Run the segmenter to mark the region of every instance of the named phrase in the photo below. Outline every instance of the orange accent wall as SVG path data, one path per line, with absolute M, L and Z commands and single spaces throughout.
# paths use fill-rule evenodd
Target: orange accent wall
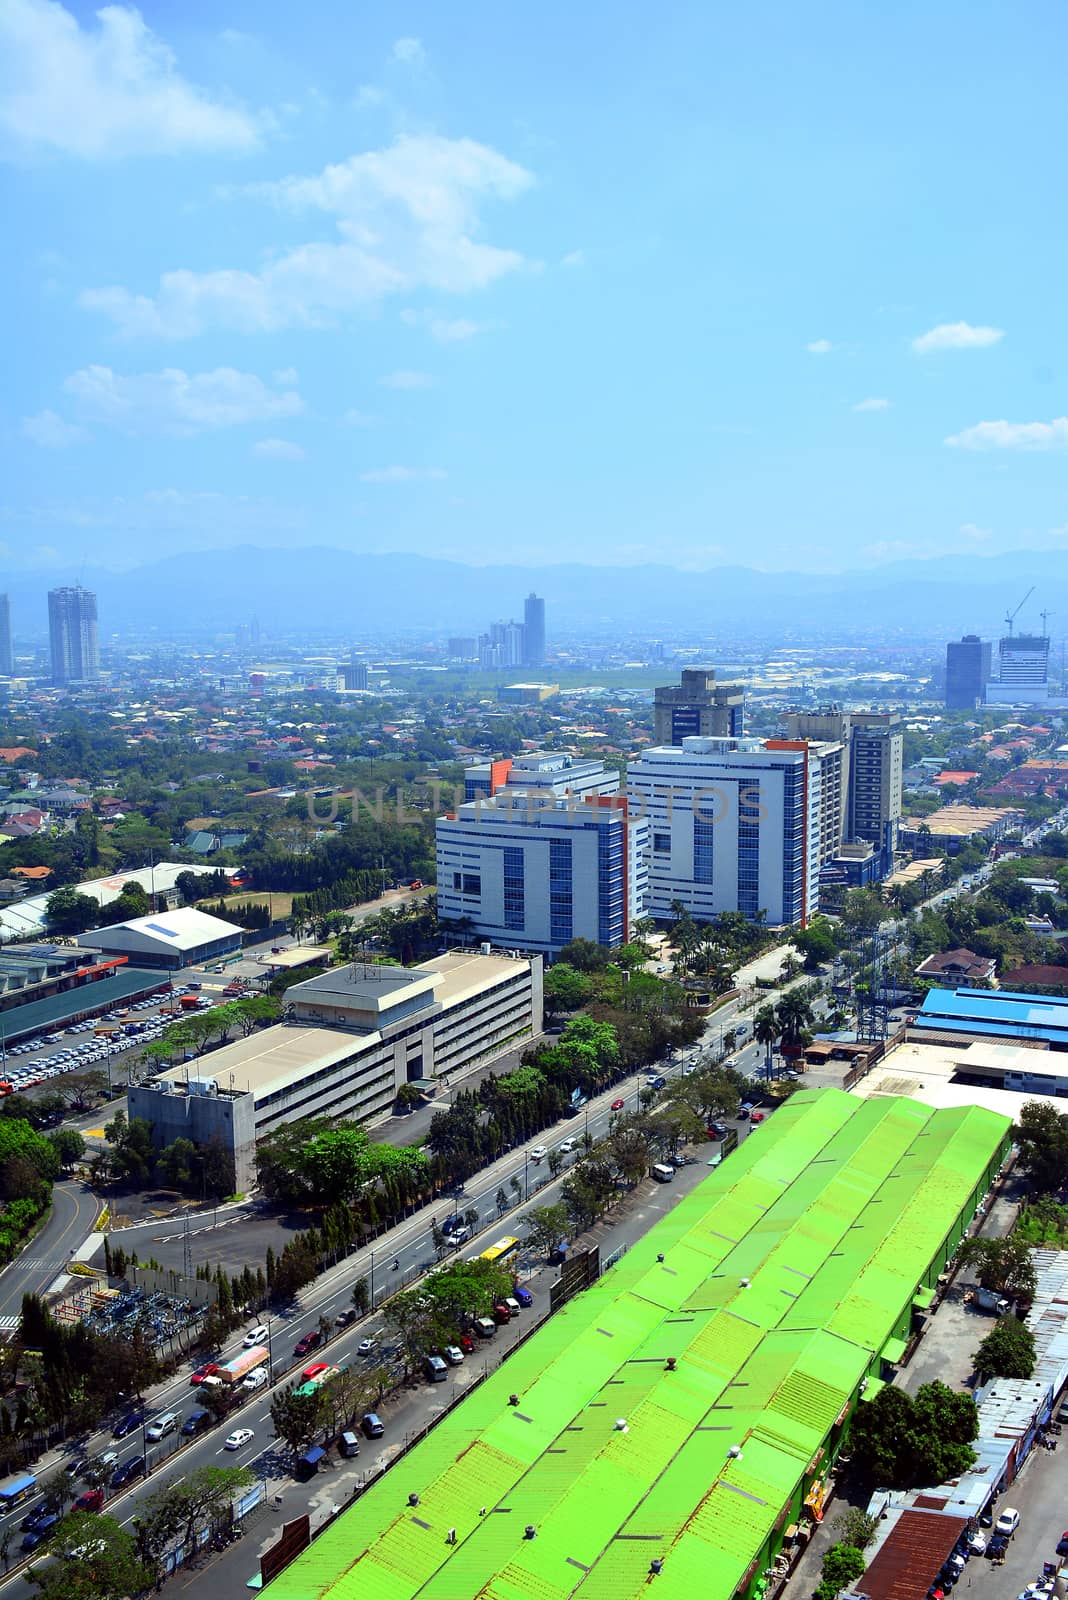
M 494 795 L 501 788 L 505 786 L 512 767 L 512 758 L 504 758 L 491 763 L 490 770 L 490 796 Z

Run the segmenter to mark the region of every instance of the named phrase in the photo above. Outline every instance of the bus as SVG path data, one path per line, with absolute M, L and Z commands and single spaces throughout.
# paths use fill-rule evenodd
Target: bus
M 520 1240 L 513 1236 L 504 1236 L 473 1259 L 485 1261 L 495 1265 L 508 1266 L 516 1261 L 520 1247 Z
M 294 1396 L 305 1396 L 313 1394 L 323 1385 L 340 1374 L 340 1369 L 335 1366 L 324 1365 L 323 1370 L 317 1373 L 294 1390 Z

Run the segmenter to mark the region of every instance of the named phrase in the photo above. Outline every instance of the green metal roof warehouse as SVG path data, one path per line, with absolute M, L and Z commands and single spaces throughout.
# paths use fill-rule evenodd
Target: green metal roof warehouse
M 763 1572 L 807 1498 L 816 1502 L 862 1381 L 871 1395 L 910 1331 L 914 1299 L 934 1284 L 1008 1151 L 1009 1119 L 978 1107 L 936 1110 L 904 1098 L 855 1099 L 835 1089 L 800 1091 L 591 1288 L 562 1309 L 274 1581 L 277 1600 L 472 1600 L 483 1595 L 498 1600 L 627 1600 L 645 1592 L 654 1557 L 664 1564 L 653 1585 L 657 1600 L 721 1600 L 762 1589 Z

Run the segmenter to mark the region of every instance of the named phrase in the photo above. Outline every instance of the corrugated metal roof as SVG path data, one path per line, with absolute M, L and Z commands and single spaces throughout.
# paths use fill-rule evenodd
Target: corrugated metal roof
M 923 1596 L 942 1568 L 967 1525 L 967 1518 L 907 1508 L 900 1513 L 897 1523 L 875 1555 L 857 1586 L 871 1600 L 914 1600 Z
M 644 1591 L 654 1555 L 666 1563 L 656 1586 L 659 1598 L 731 1595 L 776 1527 L 836 1419 L 888 1340 L 905 1323 L 935 1250 L 1006 1137 L 1009 1120 L 977 1107 L 948 1112 L 890 1099 L 860 1100 L 826 1089 L 801 1092 L 629 1251 L 599 1283 L 565 1307 L 404 1459 L 402 1498 L 389 1472 L 273 1584 L 278 1600 L 307 1600 L 336 1589 L 337 1600 L 475 1600 L 634 1599 Z M 403 1503 L 412 1490 L 420 1494 L 420 1528 Z M 506 1401 L 512 1391 L 523 1395 L 523 1422 Z M 443 1544 L 449 1526 L 458 1530 L 457 1547 Z

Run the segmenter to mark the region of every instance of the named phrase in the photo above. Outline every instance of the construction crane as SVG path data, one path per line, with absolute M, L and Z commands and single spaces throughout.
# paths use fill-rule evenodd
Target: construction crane
M 1042 623 L 1042 636 L 1048 639 L 1048 634 L 1047 621 L 1049 616 L 1055 614 L 1047 610 L 1040 611 L 1040 616 Z
M 1033 584 L 1014 610 L 1005 614 L 1005 621 L 1007 625 L 1009 638 L 1012 637 L 1013 624 L 1019 611 L 1034 592 Z

